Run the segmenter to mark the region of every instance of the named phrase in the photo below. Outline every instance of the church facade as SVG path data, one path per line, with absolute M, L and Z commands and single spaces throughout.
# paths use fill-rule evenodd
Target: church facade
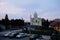
M 36 12 L 34 13 L 34 17 L 31 17 L 30 15 L 30 25 L 42 26 L 42 18 L 39 18 Z

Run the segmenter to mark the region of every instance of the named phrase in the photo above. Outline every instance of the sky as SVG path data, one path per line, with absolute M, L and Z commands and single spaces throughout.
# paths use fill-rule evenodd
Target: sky
M 0 19 L 4 18 L 7 13 L 8 15 L 9 19 L 22 19 L 22 17 L 25 21 L 29 21 L 30 19 L 30 15 L 32 15 L 33 16 L 36 11 L 38 15 L 40 18 L 43 18 L 51 20 L 56 18 L 60 18 L 60 0 L 0 0 Z

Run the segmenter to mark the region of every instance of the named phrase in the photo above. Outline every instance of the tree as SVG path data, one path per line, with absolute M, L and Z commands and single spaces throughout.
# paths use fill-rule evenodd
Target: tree
M 8 17 L 8 15 L 6 13 L 5 20 L 9 20 Z

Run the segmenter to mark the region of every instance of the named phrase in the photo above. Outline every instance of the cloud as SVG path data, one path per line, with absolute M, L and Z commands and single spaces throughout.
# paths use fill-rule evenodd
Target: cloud
M 4 2 L 0 2 L 0 19 L 4 18 L 5 14 L 8 14 L 9 15 L 9 19 L 13 18 L 17 18 L 18 14 L 21 18 L 22 15 L 24 15 L 25 9 L 21 8 L 18 8 L 11 4 L 12 3 Z M 12 17 L 13 16 L 15 17 Z
M 0 9 L 1 14 L 2 13 L 6 13 L 10 14 L 8 13 L 12 14 L 16 14 L 21 12 L 25 10 L 25 9 L 15 7 L 15 6 L 9 3 L 8 3 L 4 5 L 3 6 L 4 3 L 2 1 Z
M 60 1 L 58 0 L 0 0 L 3 2 L 0 2 L 0 17 L 4 17 L 5 14 L 7 13 L 9 16 L 9 18 L 16 18 L 14 19 L 18 18 L 22 18 L 21 17 L 25 19 L 25 20 L 29 20 L 30 15 L 33 15 L 35 11 L 37 12 L 38 16 L 42 17 L 46 19 L 52 19 L 58 17 L 60 17 L 59 15 L 60 11 Z M 2 14 L 3 16 L 1 16 Z
M 6 5 L 8 3 L 4 2 L 0 2 L 0 6 Z

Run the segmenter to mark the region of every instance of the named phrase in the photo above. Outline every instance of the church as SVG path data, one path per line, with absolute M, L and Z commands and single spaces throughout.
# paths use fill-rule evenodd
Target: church
M 30 18 L 30 25 L 42 26 L 42 18 L 39 18 L 36 12 L 35 11 L 33 18 L 31 15 Z

